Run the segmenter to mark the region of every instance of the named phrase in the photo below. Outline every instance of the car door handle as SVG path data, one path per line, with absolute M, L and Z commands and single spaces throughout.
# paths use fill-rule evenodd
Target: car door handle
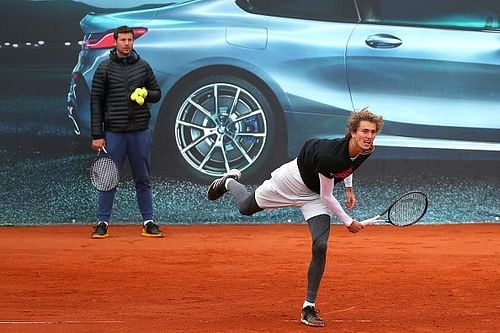
M 394 48 L 399 47 L 402 43 L 402 41 L 398 38 L 392 35 L 386 34 L 374 34 L 376 35 L 372 35 L 368 36 L 365 42 L 369 47 L 374 48 Z

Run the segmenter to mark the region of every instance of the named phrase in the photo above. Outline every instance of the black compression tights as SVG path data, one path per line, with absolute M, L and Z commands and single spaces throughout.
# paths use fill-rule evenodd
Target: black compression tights
M 252 215 L 257 212 L 264 210 L 258 206 L 255 197 L 255 193 L 250 193 L 244 185 L 235 180 L 232 180 L 227 183 L 227 188 L 233 196 L 239 208 L 239 212 L 243 215 L 248 215 L 246 216 Z
M 325 267 L 326 263 L 326 259 L 328 240 L 330 232 L 330 215 L 318 215 L 307 220 L 312 239 L 312 256 L 308 272 L 307 294 L 306 299 L 308 302 L 315 303 L 318 291 Z
M 311 218 L 307 221 L 312 237 L 312 256 L 308 272 L 307 301 L 314 303 L 316 299 L 317 294 L 326 264 L 326 258 L 327 246 L 330 230 L 330 215 L 319 215 Z M 233 196 L 238 206 L 240 213 L 244 215 L 250 215 L 263 210 L 257 204 L 255 198 L 255 193 L 250 193 L 244 185 L 235 180 L 232 180 L 227 183 L 227 188 Z

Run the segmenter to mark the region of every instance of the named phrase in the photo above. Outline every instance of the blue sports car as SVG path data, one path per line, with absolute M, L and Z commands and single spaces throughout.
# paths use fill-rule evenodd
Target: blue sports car
M 339 137 L 345 135 L 347 115 L 353 110 L 368 106 L 371 111 L 384 116 L 386 126 L 376 140 L 377 152 L 373 157 L 383 159 L 500 159 L 500 0 L 443 0 L 435 1 L 377 0 L 190 0 L 151 9 L 105 14 L 89 14 L 80 21 L 85 39 L 73 72 L 68 97 L 68 115 L 74 124 L 76 133 L 88 135 L 90 119 L 89 101 L 92 78 L 99 62 L 107 58 L 113 45 L 112 30 L 121 24 L 134 27 L 136 40 L 134 45 L 139 54 L 150 63 L 162 89 L 162 101 L 151 106 L 155 142 L 154 159 L 160 166 L 195 181 L 206 182 L 232 168 L 240 169 L 248 178 L 259 179 L 279 163 L 297 154 L 302 143 L 309 137 Z

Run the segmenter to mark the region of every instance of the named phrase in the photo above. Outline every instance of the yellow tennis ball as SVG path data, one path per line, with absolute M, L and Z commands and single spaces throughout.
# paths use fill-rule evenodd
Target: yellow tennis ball
M 148 94 L 148 92 L 146 88 L 144 87 L 142 87 L 141 92 L 141 96 L 144 98 L 146 98 Z
M 144 98 L 141 96 L 137 96 L 135 101 L 136 101 L 137 104 L 142 105 L 144 104 Z
M 136 100 L 138 96 L 135 92 L 133 93 L 132 93 L 130 97 L 132 101 L 136 101 Z

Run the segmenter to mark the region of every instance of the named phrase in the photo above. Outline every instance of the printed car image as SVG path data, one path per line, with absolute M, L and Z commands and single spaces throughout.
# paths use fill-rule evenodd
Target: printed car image
M 96 68 L 114 46 L 112 31 L 119 25 L 134 27 L 136 51 L 152 66 L 162 90 L 162 102 L 151 105 L 151 127 L 154 132 L 154 159 L 159 166 L 174 174 L 199 182 L 207 182 L 231 169 L 239 169 L 249 179 L 263 179 L 273 167 L 297 154 L 303 142 L 310 137 L 340 137 L 345 135 L 346 120 L 350 112 L 368 106 L 371 111 L 384 116 L 386 126 L 377 138 L 375 159 L 399 159 L 500 160 L 500 18 L 500 1 L 479 1 L 449 0 L 416 2 L 404 0 L 192 0 L 149 9 L 105 14 L 87 14 L 80 23 L 84 36 L 82 47 L 71 77 L 67 110 L 77 135 L 90 136 L 90 89 Z

